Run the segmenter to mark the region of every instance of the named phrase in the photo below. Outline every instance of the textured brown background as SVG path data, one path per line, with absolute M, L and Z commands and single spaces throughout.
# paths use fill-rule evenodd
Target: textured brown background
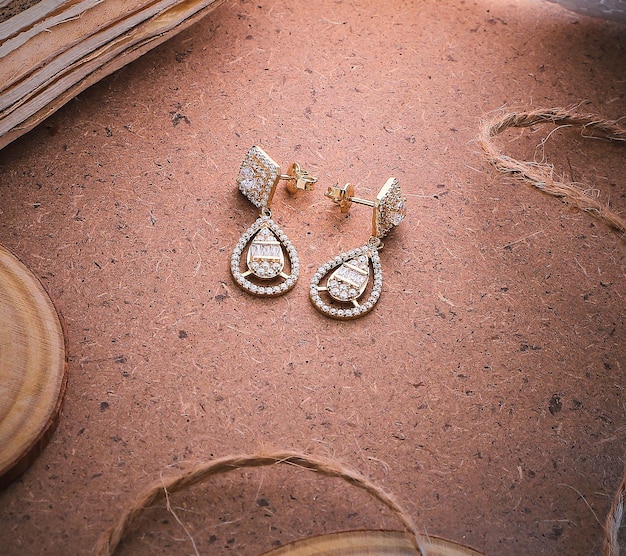
M 201 22 L 83 93 L 41 126 L 0 152 L 0 242 L 15 252 L 44 283 L 66 322 L 70 354 L 70 379 L 60 426 L 47 449 L 21 479 L 0 494 L 0 552 L 11 554 L 86 554 L 134 495 L 171 466 L 276 446 L 332 456 L 358 469 L 398 496 L 423 529 L 493 554 L 596 554 L 602 541 L 602 522 L 622 473 L 626 432 L 625 403 L 624 243 L 600 223 L 524 186 L 505 181 L 484 163 L 474 141 L 481 120 L 500 107 L 534 108 L 588 102 L 582 109 L 613 119 L 626 115 L 626 27 L 573 14 L 541 1 L 291 2 L 228 1 Z M 340 483 L 284 468 L 237 472 L 171 501 L 202 553 L 252 555 L 297 538 L 335 530 L 398 526 L 376 503 Z M 231 249 L 258 214 L 233 184 L 244 152 L 256 142 L 285 167 L 295 159 L 321 178 L 317 193 L 289 198 L 282 188 L 274 200 L 274 215 L 300 251 L 302 280 L 290 295 L 272 300 L 251 298 L 233 285 L 228 268 Z M 321 196 L 325 186 L 352 181 L 360 197 L 373 197 L 391 174 L 399 178 L 408 199 L 408 218 L 387 240 L 381 255 L 385 282 L 380 304 L 369 317 L 346 323 L 329 321 L 308 304 L 308 278 L 323 261 L 367 240 L 371 212 L 355 206 L 347 219 Z M 535 149 L 550 129 L 507 134 L 498 141 L 504 151 L 527 158 L 546 156 L 569 179 L 595 187 L 616 210 L 626 210 L 624 149 L 565 130 L 553 134 L 544 149 Z M 172 514 L 160 507 L 150 512 L 130 540 L 129 553 L 193 553 L 193 547 Z

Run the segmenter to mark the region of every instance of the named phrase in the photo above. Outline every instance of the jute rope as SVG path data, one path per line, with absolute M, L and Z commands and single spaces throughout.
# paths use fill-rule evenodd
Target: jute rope
M 534 187 L 596 217 L 618 233 L 622 240 L 626 242 L 626 221 L 596 199 L 586 194 L 584 190 L 572 183 L 555 178 L 553 165 L 544 163 L 519 161 L 500 152 L 495 146 L 492 139 L 510 128 L 524 128 L 539 124 L 552 124 L 556 126 L 581 127 L 583 137 L 598 138 L 622 142 L 626 141 L 626 129 L 617 122 L 603 119 L 593 114 L 578 114 L 571 110 L 556 108 L 502 114 L 483 124 L 478 139 L 480 145 L 489 163 L 502 173 L 528 183 Z M 624 515 L 624 508 L 626 501 L 626 473 L 625 473 L 605 522 L 604 556 L 619 556 L 618 535 Z
M 528 183 L 534 187 L 596 217 L 618 233 L 622 240 L 626 242 L 626 221 L 575 184 L 554 177 L 554 167 L 546 163 L 519 161 L 500 152 L 491 139 L 510 128 L 525 128 L 539 124 L 551 124 L 559 126 L 580 127 L 584 137 L 600 138 L 612 141 L 626 141 L 626 129 L 617 122 L 603 119 L 593 114 L 578 114 L 570 110 L 558 108 L 502 114 L 483 124 L 478 139 L 480 145 L 489 163 L 502 173 Z
M 605 531 L 604 556 L 619 556 L 620 550 L 618 539 L 619 532 L 624 514 L 624 507 L 626 499 L 626 469 L 625 473 L 617 492 L 605 523 Z
M 213 476 L 244 468 L 268 466 L 278 464 L 285 464 L 316 471 L 325 476 L 341 478 L 347 482 L 364 490 L 388 507 L 401 521 L 417 553 L 422 556 L 426 555 L 425 542 L 412 520 L 401 507 L 394 497 L 356 471 L 349 468 L 335 461 L 294 452 L 285 451 L 264 454 L 229 456 L 195 466 L 169 478 L 165 478 L 155 483 L 140 494 L 137 500 L 124 511 L 114 525 L 99 539 L 95 552 L 98 556 L 112 555 L 132 525 L 146 508 L 176 492 L 206 481 Z

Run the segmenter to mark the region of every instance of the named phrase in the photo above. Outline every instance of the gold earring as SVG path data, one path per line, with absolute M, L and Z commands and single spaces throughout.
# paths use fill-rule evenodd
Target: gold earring
M 296 163 L 291 164 L 286 174 L 281 174 L 280 166 L 258 146 L 253 146 L 247 152 L 241 165 L 237 179 L 239 189 L 260 211 L 259 217 L 241 237 L 234 250 L 231 259 L 231 272 L 237 284 L 244 290 L 254 295 L 264 297 L 274 297 L 284 294 L 293 288 L 299 276 L 300 270 L 299 258 L 295 248 L 287 236 L 273 219 L 270 207 L 277 184 L 281 181 L 286 181 L 288 192 L 294 193 L 300 190 L 312 191 L 318 179 L 311 176 Z M 241 258 L 245 251 L 245 271 L 242 267 Z
M 372 234 L 365 245 L 339 255 L 319 268 L 311 280 L 310 289 L 310 299 L 315 308 L 327 316 L 342 320 L 354 319 L 369 313 L 377 303 L 382 291 L 382 269 L 378 251 L 383 248 L 382 238 L 403 220 L 406 214 L 405 200 L 402 194 L 398 180 L 392 177 L 388 179 L 374 201 L 354 197 L 354 188 L 352 184 L 347 184 L 343 187 L 329 187 L 325 194 L 346 213 L 353 202 L 373 207 Z M 366 291 L 371 281 L 371 286 L 366 301 L 359 301 Z M 332 304 L 325 302 L 320 294 L 330 298 Z M 320 286 L 321 280 L 330 274 L 324 286 Z

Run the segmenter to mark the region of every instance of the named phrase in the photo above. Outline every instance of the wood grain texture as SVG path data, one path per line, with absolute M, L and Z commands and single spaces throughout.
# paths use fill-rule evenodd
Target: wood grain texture
M 220 4 L 224 0 L 132 0 L 108 3 L 97 0 L 72 1 L 46 0 L 0 24 L 0 149 L 31 129 L 92 84 L 134 60 L 167 39 L 190 26 Z
M 0 245 L 0 488 L 4 487 L 24 472 L 45 446 L 56 426 L 67 381 L 66 351 L 61 321 L 49 297 L 38 279 L 7 249 Z
M 401 532 L 393 531 L 364 530 L 328 534 L 301 540 L 285 545 L 266 553 L 265 556 L 415 556 L 415 549 L 407 536 Z M 427 556 L 481 556 L 479 552 L 459 544 L 437 537 L 429 537 L 425 547 Z

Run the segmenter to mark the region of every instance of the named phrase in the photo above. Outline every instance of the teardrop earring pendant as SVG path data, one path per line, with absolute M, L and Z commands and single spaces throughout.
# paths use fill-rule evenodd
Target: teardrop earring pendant
M 267 297 L 274 297 L 284 294 L 294 287 L 300 273 L 299 257 L 295 248 L 287 236 L 280 227 L 272 218 L 271 204 L 276 187 L 280 181 L 286 181 L 288 191 L 293 194 L 300 190 L 312 191 L 318 179 L 311 176 L 296 163 L 291 164 L 286 174 L 281 174 L 280 166 L 260 147 L 254 145 L 247 152 L 241 165 L 237 179 L 238 188 L 254 206 L 260 209 L 260 214 L 256 221 L 243 234 L 235 247 L 231 257 L 231 272 L 236 283 L 244 290 L 256 296 Z M 241 262 L 245 254 L 245 265 Z
M 342 320 L 349 320 L 361 317 L 370 312 L 377 303 L 382 292 L 382 267 L 378 251 L 383 248 L 382 240 L 393 228 L 401 223 L 406 214 L 406 205 L 397 179 L 392 177 L 385 184 L 373 201 L 354 197 L 354 188 L 352 184 L 347 184 L 343 187 L 329 187 L 325 195 L 341 208 L 341 212 L 347 212 L 353 202 L 373 207 L 372 233 L 366 244 L 341 254 L 332 259 L 320 267 L 312 278 L 310 286 L 310 299 L 315 308 L 326 316 Z M 326 276 L 326 285 L 319 285 Z M 362 299 L 367 292 L 369 284 L 369 293 L 366 298 Z

